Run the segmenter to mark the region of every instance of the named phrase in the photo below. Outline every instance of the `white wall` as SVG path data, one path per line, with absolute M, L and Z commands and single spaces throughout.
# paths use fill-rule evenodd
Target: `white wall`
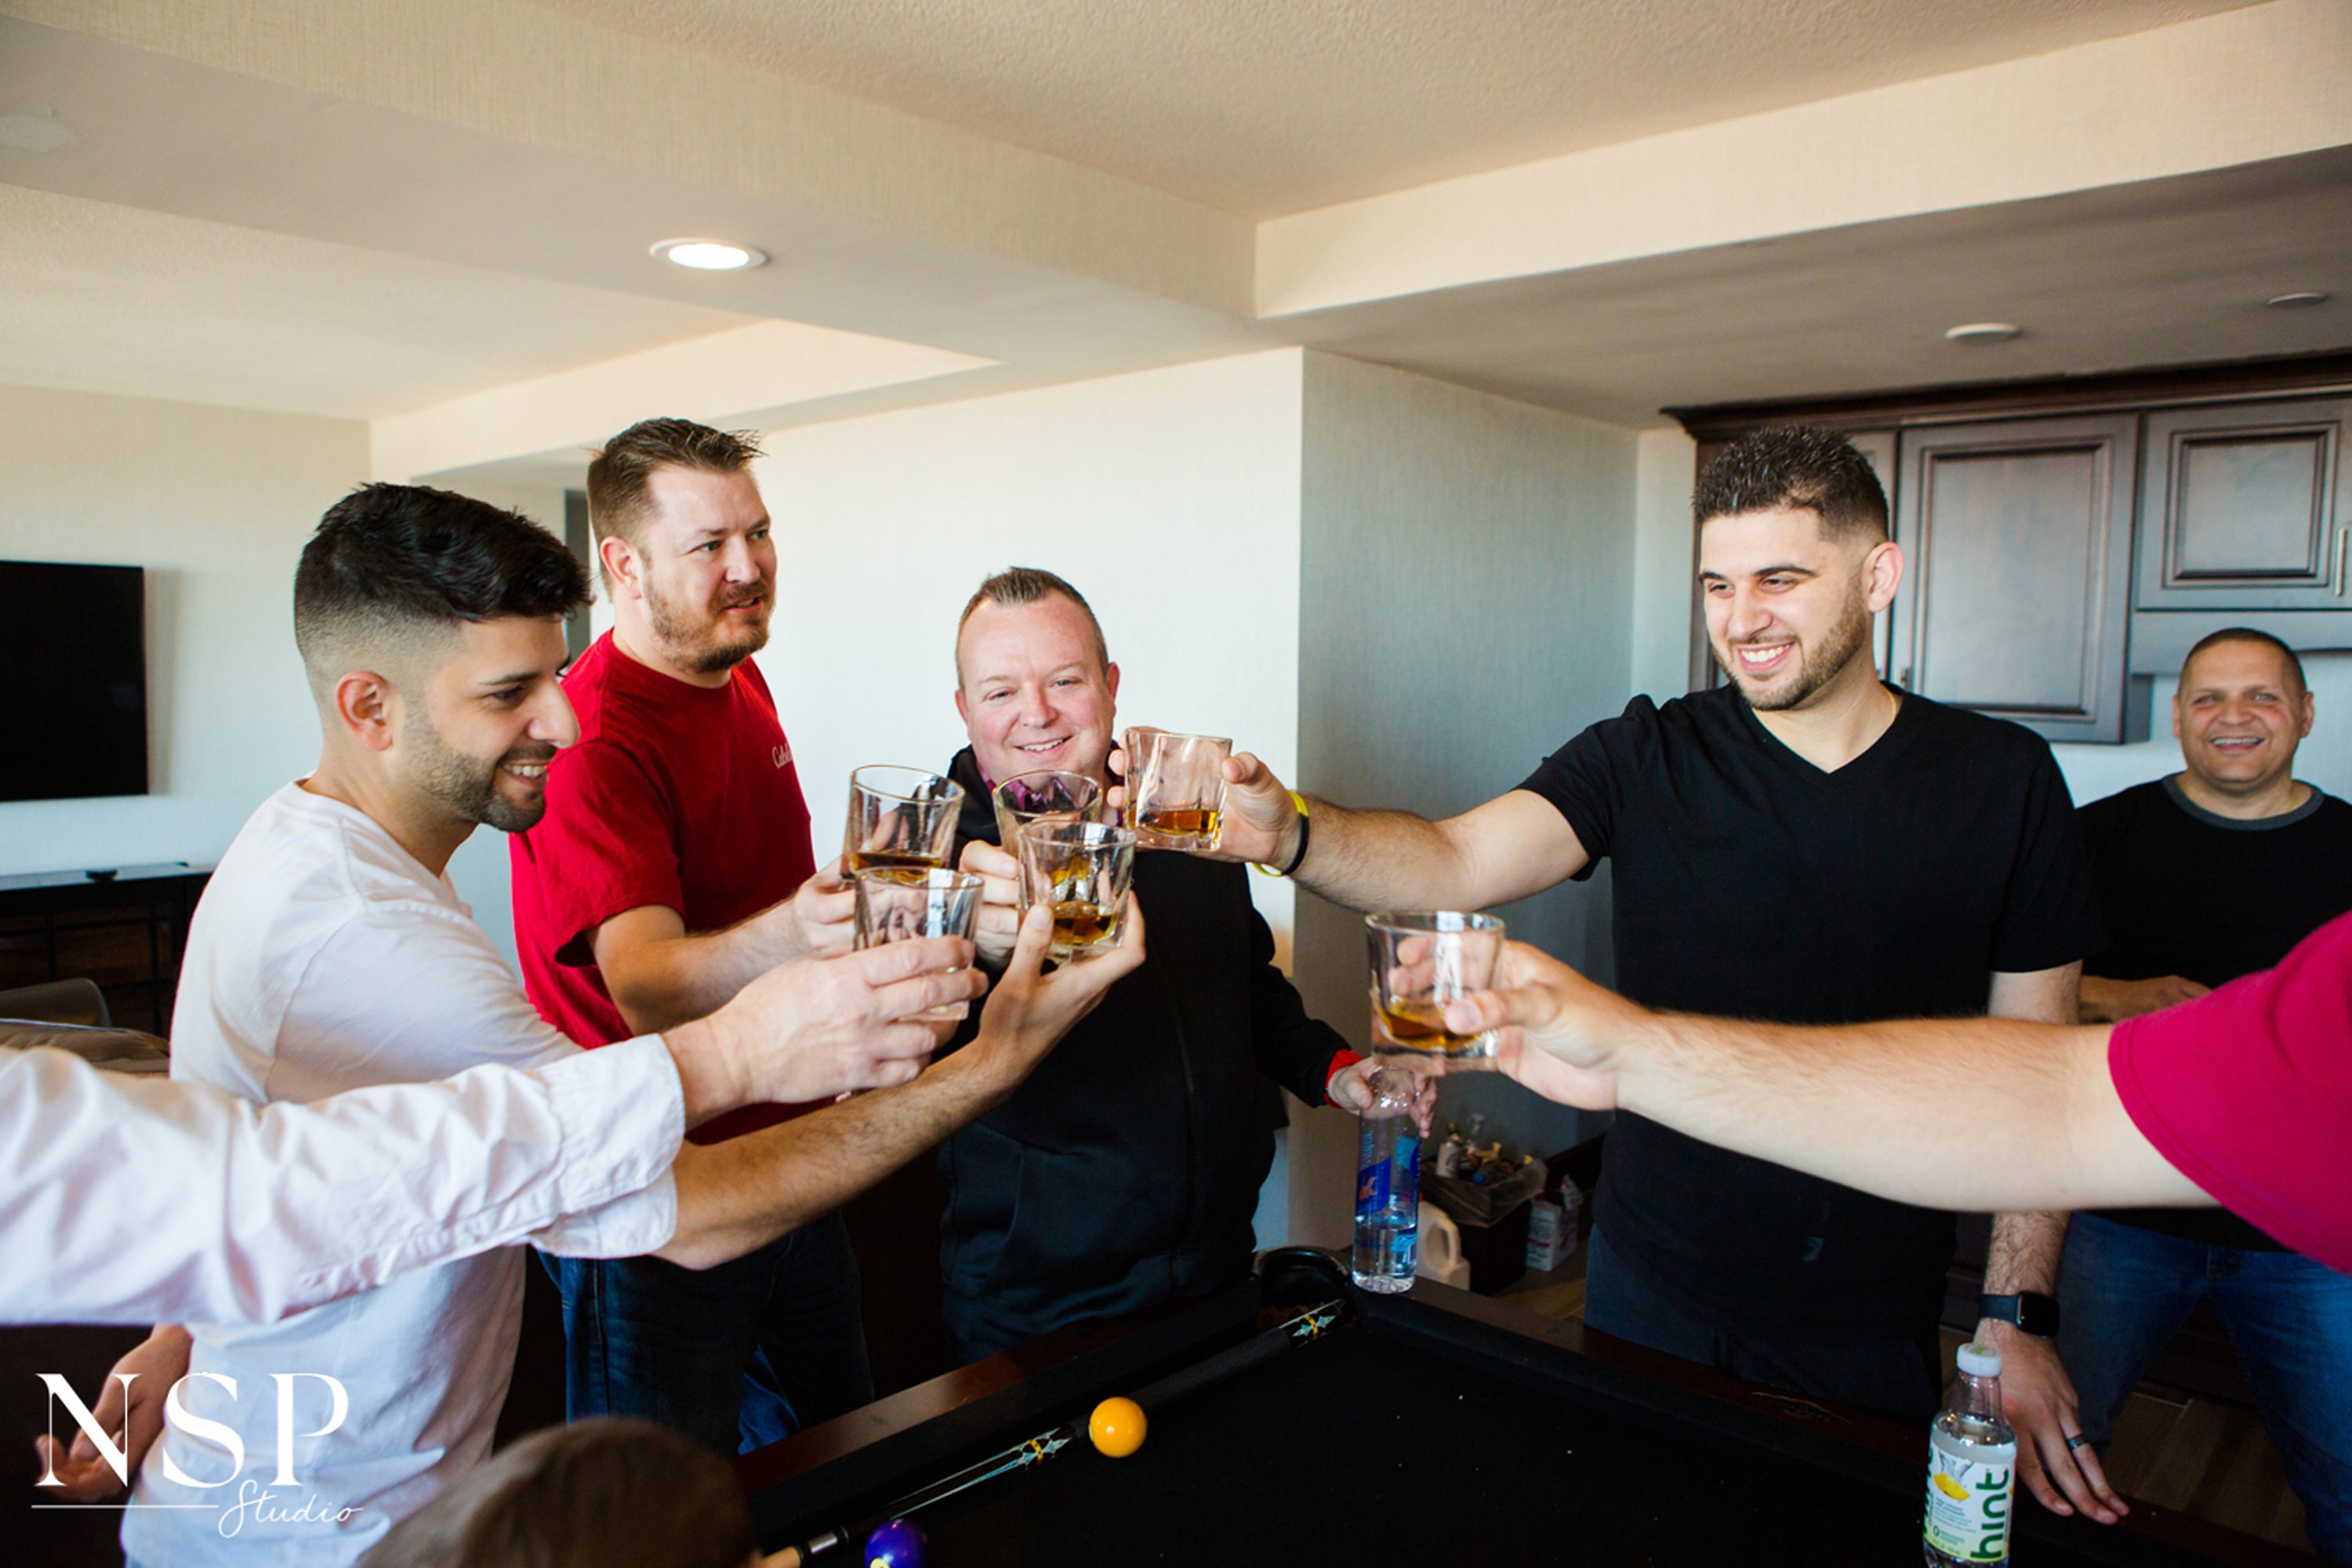
M 0 873 L 216 858 L 262 799 L 315 762 L 320 732 L 291 636 L 291 584 L 298 553 L 325 508 L 367 474 L 366 426 L 352 422 L 21 387 L 0 388 L 0 557 L 140 565 L 147 568 L 151 792 L 146 797 L 0 804 Z
M 1696 603 L 1696 541 L 1690 509 L 1696 474 L 1696 442 L 1677 427 L 1640 432 L 1636 450 L 1631 669 L 1633 693 L 1644 693 L 1660 702 L 1688 692 L 1690 630 Z
M 793 746 L 821 858 L 838 850 L 850 768 L 875 762 L 943 767 L 964 738 L 953 702 L 953 630 L 963 604 L 985 574 L 1016 563 L 1061 573 L 1089 598 L 1122 672 L 1119 721 L 1229 734 L 1288 775 L 1295 771 L 1297 728 L 1300 353 L 1281 351 L 799 428 L 773 434 L 757 473 L 775 526 L 781 566 L 771 645 L 759 658 Z M 1253 878 L 1260 906 L 1282 940 L 1290 927 L 1290 889 Z

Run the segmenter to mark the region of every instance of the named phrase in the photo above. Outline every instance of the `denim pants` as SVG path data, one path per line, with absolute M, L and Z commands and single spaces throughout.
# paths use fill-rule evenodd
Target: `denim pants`
M 1585 1326 L 1758 1383 L 1853 1406 L 1925 1427 L 1940 1407 L 1940 1346 L 1934 1325 L 1926 1325 L 1920 1334 L 1853 1342 L 1816 1343 L 1776 1340 L 1731 1331 L 1692 1313 L 1635 1277 L 1596 1229 L 1591 1236 L 1586 1264 Z
M 2077 1392 L 2084 1432 L 2104 1450 L 2115 1419 L 2148 1364 L 2200 1300 L 2209 1298 L 2235 1351 L 2267 1430 L 2284 1457 L 2290 1483 L 2305 1505 L 2312 1545 L 2330 1562 L 2352 1563 L 2352 1279 L 2294 1252 L 2245 1250 L 2195 1242 L 2080 1213 L 2070 1223 L 2061 1275 L 2059 1352 Z
M 653 1258 L 621 1259 L 545 1258 L 563 1296 L 568 1416 L 610 1414 L 645 1417 L 685 1432 L 723 1454 L 743 1453 L 873 1401 L 874 1389 L 861 1322 L 859 1275 L 843 1219 L 835 1213 L 731 1262 L 698 1272 Z

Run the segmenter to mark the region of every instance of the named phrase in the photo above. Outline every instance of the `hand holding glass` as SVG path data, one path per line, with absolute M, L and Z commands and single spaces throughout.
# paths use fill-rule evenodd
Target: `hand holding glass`
M 880 867 L 947 868 L 964 793 L 955 783 L 916 768 L 873 764 L 853 770 L 845 844 L 849 872 Z
M 1371 1054 L 1423 1073 L 1493 1069 L 1498 1044 L 1495 1034 L 1458 1035 L 1449 1031 L 1443 1015 L 1448 1004 L 1491 985 L 1505 938 L 1505 922 L 1489 915 L 1455 911 L 1376 913 L 1366 917 L 1371 974 Z
M 1230 739 L 1131 728 L 1122 737 L 1128 787 L 1129 818 L 1144 847 L 1197 850 L 1215 848 L 1224 786 L 1223 766 L 1232 751 Z
M 1131 883 L 1137 838 L 1131 830 L 1098 823 L 1038 823 L 1024 828 L 1019 835 L 1023 913 L 1038 902 L 1049 905 L 1054 912 L 1054 930 L 1048 954 L 1057 961 L 1074 961 L 1118 946 L 1122 914 Z
M 982 889 L 982 879 L 968 873 L 932 868 L 882 867 L 858 871 L 855 876 L 855 948 L 860 950 L 915 938 L 952 937 L 973 940 Z M 963 1019 L 969 1013 L 969 1002 L 958 1002 L 926 1010 L 917 1016 L 938 1020 Z

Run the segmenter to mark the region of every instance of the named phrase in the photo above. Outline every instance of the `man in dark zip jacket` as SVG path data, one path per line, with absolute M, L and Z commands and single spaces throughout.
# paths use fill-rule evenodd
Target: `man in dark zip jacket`
M 1252 1218 L 1283 1114 L 1276 1084 L 1313 1104 L 1362 1105 L 1362 1068 L 1335 1030 L 1307 1016 L 1298 994 L 1276 964 L 1273 935 L 1252 904 L 1244 868 L 1171 851 L 1139 853 L 1134 892 L 1152 921 L 1150 958 L 1109 992 L 1016 1094 L 942 1145 L 944 1319 L 958 1360 L 977 1360 L 1079 1320 L 1113 1316 L 1214 1290 L 1246 1272 L 1255 1249 Z M 972 744 L 955 757 L 950 773 L 967 792 L 957 846 L 961 864 L 992 879 L 982 952 L 1003 950 L 1011 930 L 1013 862 L 997 848 L 993 785 L 1022 773 L 1055 768 L 1105 780 L 1118 675 L 1093 615 L 1075 588 L 1050 573 L 1018 567 L 989 578 L 966 607 L 958 636 L 959 704 Z

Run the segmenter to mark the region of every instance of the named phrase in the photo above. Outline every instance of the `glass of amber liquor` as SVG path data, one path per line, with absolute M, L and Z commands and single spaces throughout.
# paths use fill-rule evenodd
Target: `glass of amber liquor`
M 948 868 L 964 791 L 948 779 L 915 768 L 870 764 L 852 771 L 845 847 L 849 875 L 871 868 L 929 869 Z
M 1211 849 L 1216 846 L 1224 784 L 1223 765 L 1232 752 L 1229 739 L 1146 729 L 1129 729 L 1122 738 L 1128 784 L 1129 819 L 1142 847 L 1189 850 Z
M 861 950 L 899 941 L 932 937 L 974 938 L 983 884 L 979 876 L 953 870 L 890 867 L 867 868 L 855 874 L 855 948 Z M 969 1014 L 969 1002 L 957 1002 L 929 1009 L 917 1016 L 933 1019 L 961 1019 Z
M 1492 1033 L 1465 1036 L 1451 1032 L 1444 1021 L 1444 1006 L 1464 995 L 1490 987 L 1505 938 L 1505 923 L 1494 916 L 1456 910 L 1368 914 L 1366 921 L 1371 973 L 1371 1055 L 1404 1059 L 1420 1073 L 1492 1069 L 1498 1042 Z
M 1096 781 L 1079 773 L 1057 770 L 1045 770 L 1017 775 L 994 787 L 992 803 L 1000 835 L 1000 847 L 1017 857 L 1020 829 L 1039 821 L 1065 823 L 1102 821 L 1104 814 L 1103 792 Z
M 1018 835 L 1023 914 L 1038 902 L 1049 904 L 1055 915 L 1049 956 L 1057 961 L 1077 961 L 1118 945 L 1123 910 L 1132 879 L 1137 835 L 1129 829 L 1100 823 L 1038 823 L 1024 826 Z

